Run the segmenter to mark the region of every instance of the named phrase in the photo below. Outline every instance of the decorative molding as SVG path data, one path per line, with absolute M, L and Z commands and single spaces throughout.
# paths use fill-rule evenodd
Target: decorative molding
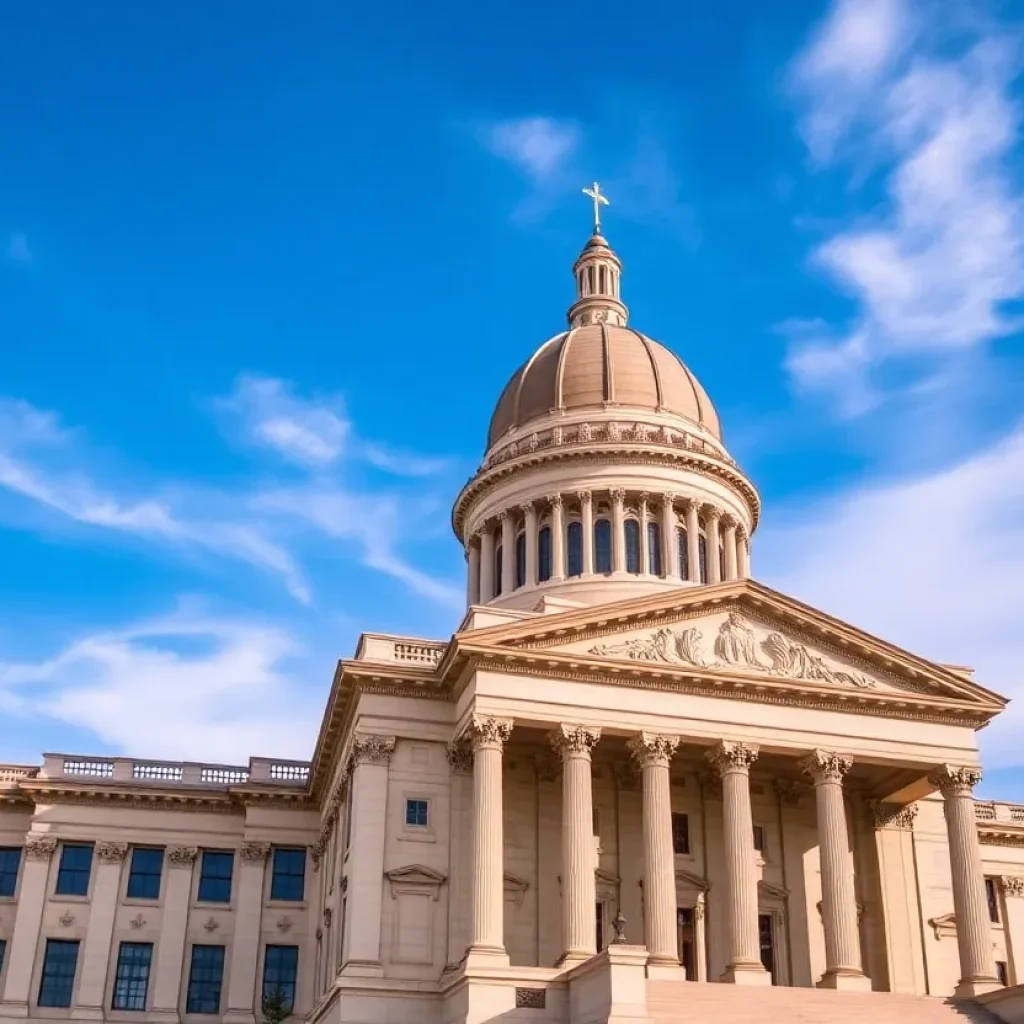
M 667 768 L 678 747 L 680 740 L 677 736 L 643 732 L 627 741 L 627 747 L 633 760 L 641 769 L 647 767 L 658 767 Z
M 585 757 L 589 759 L 593 750 L 601 736 L 601 729 L 596 727 L 586 727 L 581 725 L 561 723 L 558 728 L 549 733 L 549 740 L 554 750 L 565 760 L 574 757 Z
M 370 734 L 358 734 L 353 738 L 349 760 L 349 770 L 353 771 L 356 766 L 364 764 L 380 766 L 387 766 L 395 748 L 396 740 L 394 736 L 389 736 Z
M 272 844 L 264 842 L 246 842 L 241 845 L 239 852 L 242 863 L 258 864 L 262 864 L 266 862 L 269 856 Z
M 928 919 L 928 923 L 933 929 L 936 941 L 945 938 L 955 938 L 957 933 L 956 926 L 955 913 L 949 913 Z
M 283 916 L 277 920 L 276 925 L 277 929 L 284 934 L 287 934 L 293 926 L 293 923 L 288 916 Z
M 503 883 L 504 897 L 505 901 L 514 903 L 518 906 L 522 905 L 526 893 L 530 886 L 528 881 L 506 871 L 503 875 Z
M 210 916 L 204 924 L 203 926 L 206 931 L 211 934 L 215 931 L 219 929 L 220 925 L 214 916 Z
M 1004 894 L 1008 898 L 1024 898 L 1024 876 L 1001 876 L 1001 882 Z
M 460 775 L 472 774 L 474 759 L 472 746 L 464 740 L 457 740 L 448 743 L 446 749 L 447 758 L 452 772 Z
M 919 809 L 915 802 L 905 806 L 874 801 L 870 801 L 869 807 L 873 815 L 875 828 L 880 829 L 884 828 L 908 831 L 913 829 L 914 822 Z
M 323 911 L 323 920 L 325 928 L 330 928 L 333 920 L 333 908 L 329 907 L 325 907 Z
M 95 847 L 96 856 L 99 861 L 117 863 L 123 862 L 127 855 L 128 849 L 128 844 L 123 842 L 98 842 Z
M 982 772 L 980 767 L 945 764 L 936 768 L 928 777 L 928 781 L 938 789 L 944 797 L 955 796 L 971 796 L 974 787 L 978 785 L 982 779 Z
M 705 752 L 705 757 L 715 770 L 721 775 L 737 772 L 748 774 L 750 766 L 756 761 L 759 751 L 759 746 L 755 744 L 748 744 L 723 740 L 713 748 Z
M 146 924 L 146 920 L 141 912 L 136 914 L 137 915 L 128 922 L 133 929 L 139 930 Z
M 710 883 L 705 877 L 697 875 L 684 869 L 678 868 L 675 871 L 675 876 L 677 888 L 680 886 L 694 890 L 698 893 L 707 893 L 710 888 Z
M 512 732 L 513 723 L 511 719 L 474 715 L 469 730 L 469 734 L 474 750 L 487 749 L 495 749 L 502 751 Z
M 46 861 L 50 860 L 57 846 L 57 840 L 50 836 L 35 836 L 29 835 L 25 841 L 25 855 L 27 860 Z
M 546 1010 L 546 990 L 542 988 L 527 988 L 515 987 L 515 1009 L 525 1009 Z
M 58 920 L 61 926 L 65 928 L 71 927 L 75 923 L 76 919 L 74 915 L 69 910 L 65 910 L 62 916 Z
M 167 857 L 169 864 L 173 867 L 191 867 L 196 859 L 198 852 L 198 847 L 170 847 L 167 852 Z
M 445 875 L 421 864 L 414 864 L 384 872 L 390 884 L 392 899 L 397 899 L 399 894 L 403 892 L 429 892 L 435 902 L 439 900 L 441 887 L 447 880 Z
M 853 763 L 852 758 L 830 751 L 817 749 L 799 762 L 802 772 L 811 777 L 816 785 L 827 783 L 840 783 L 851 768 Z

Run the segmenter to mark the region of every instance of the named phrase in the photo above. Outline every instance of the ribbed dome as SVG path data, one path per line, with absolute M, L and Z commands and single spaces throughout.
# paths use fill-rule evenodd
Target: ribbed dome
M 662 412 L 683 417 L 708 429 L 716 438 L 721 438 L 718 414 L 704 389 L 675 353 L 632 328 L 607 324 L 577 326 L 549 340 L 515 373 L 501 394 L 489 427 L 488 446 L 492 445 L 508 431 L 556 411 L 570 412 L 591 408 L 598 410 L 613 406 Z

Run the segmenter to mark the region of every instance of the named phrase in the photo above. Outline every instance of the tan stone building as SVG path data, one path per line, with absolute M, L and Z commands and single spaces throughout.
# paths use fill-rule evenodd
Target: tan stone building
M 576 261 L 568 329 L 545 342 L 513 376 L 497 402 L 482 464 L 455 501 L 452 525 L 467 554 L 467 616 L 448 642 L 364 633 L 353 659 L 340 661 L 310 763 L 253 759 L 246 768 L 48 753 L 40 766 L 0 767 L 0 1018 L 253 1023 L 271 991 L 313 1022 L 457 1024 L 494 1020 L 576 1023 L 659 1020 L 937 1020 L 963 1013 L 1012 1020 L 1024 977 L 1024 806 L 974 800 L 981 773 L 976 735 L 1006 704 L 963 668 L 930 662 L 757 583 L 750 545 L 762 511 L 756 489 L 726 449 L 714 405 L 688 369 L 671 351 L 627 325 L 618 258 L 596 231 Z

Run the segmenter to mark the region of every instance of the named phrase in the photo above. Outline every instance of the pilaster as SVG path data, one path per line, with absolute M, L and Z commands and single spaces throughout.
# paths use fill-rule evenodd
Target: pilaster
M 472 882 L 471 874 L 472 836 L 470 826 L 472 819 L 473 796 L 472 792 L 473 752 L 470 743 L 460 740 L 448 744 L 447 755 L 451 771 L 449 846 L 448 942 L 445 971 L 456 970 L 470 943 L 470 907 Z
M 174 1024 L 180 1019 L 179 1000 L 182 990 L 185 946 L 192 884 L 192 871 L 198 852 L 196 847 L 169 847 L 166 857 L 166 877 L 163 881 L 164 889 L 161 936 L 156 951 L 156 969 L 150 1018 L 168 1024 Z
M 1000 880 L 1003 893 L 1005 914 L 1004 927 L 1008 955 L 1010 976 L 1008 981 L 1011 986 L 1024 984 L 1024 874 L 1014 876 L 1003 876 Z
M 270 853 L 270 844 L 262 842 L 244 842 L 239 852 L 240 865 L 235 924 L 229 978 L 227 1008 L 224 1018 L 225 1024 L 255 1024 L 255 1010 L 254 1003 L 261 930 L 266 863 Z
M 701 583 L 700 569 L 699 544 L 700 533 L 699 524 L 699 506 L 695 500 L 691 499 L 687 501 L 686 510 L 688 559 L 688 578 L 690 582 Z
M 551 539 L 552 563 L 551 578 L 555 580 L 564 579 L 566 575 L 564 507 L 561 494 L 555 494 L 548 498 L 551 508 Z

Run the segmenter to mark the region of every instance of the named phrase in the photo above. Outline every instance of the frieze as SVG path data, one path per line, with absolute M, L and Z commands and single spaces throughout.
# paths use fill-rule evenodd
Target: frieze
M 168 849 L 167 858 L 170 865 L 177 867 L 191 867 L 199 853 L 197 847 L 172 847 Z
M 99 861 L 110 862 L 123 862 L 128 853 L 128 844 L 121 842 L 98 842 L 95 848 L 96 856 Z
M 261 864 L 266 862 L 270 854 L 271 844 L 264 842 L 245 842 L 240 848 L 240 858 L 244 863 Z
M 907 831 L 912 830 L 918 811 L 917 803 L 913 803 L 905 806 L 896 804 L 889 804 L 877 801 L 871 801 L 869 805 L 872 812 L 876 829 L 888 828 Z
M 1005 897 L 1024 898 L 1024 876 L 1002 876 L 1001 881 L 1003 890 Z
M 25 855 L 27 860 L 50 861 L 58 843 L 55 838 L 48 836 L 27 836 L 25 843 Z

